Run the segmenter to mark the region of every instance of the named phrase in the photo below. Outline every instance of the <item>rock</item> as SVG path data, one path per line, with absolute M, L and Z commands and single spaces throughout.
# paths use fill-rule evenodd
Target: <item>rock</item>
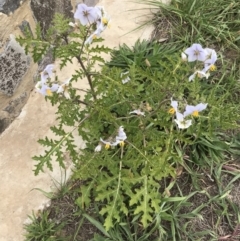
M 4 111 L 0 111 L 0 134 L 9 126 L 11 122 L 11 118 L 10 118 L 8 113 Z
M 16 42 L 15 38 L 11 34 L 10 40 L 4 52 L 0 54 L 0 92 L 1 92 L 9 96 L 12 96 L 20 83 L 23 77 L 27 70 L 30 63 L 30 57 L 26 56 L 26 55 L 22 47 Z
M 6 14 L 8 14 L 12 12 L 18 8 L 22 3 L 22 1 L 20 0 L 0 0 L 0 12 L 2 12 Z
M 19 26 L 20 29 L 25 36 L 27 31 L 31 33 L 32 37 L 33 35 L 29 22 L 25 20 L 23 20 L 21 24 Z
M 14 36 L 20 36 L 25 27 L 31 27 L 30 29 L 35 29 L 35 22 L 32 16 L 29 0 L 25 0 L 18 9 L 17 9 L 11 14 L 7 15 L 3 13 L 0 16 L 0 88 L 0 135 L 5 130 L 20 113 L 34 87 L 33 77 L 37 70 L 37 64 L 34 64 L 30 57 L 26 55 L 23 49 L 16 41 Z M 21 2 L 17 0 L 0 0 L 0 5 L 9 4 L 12 2 L 18 6 Z
M 18 116 L 21 111 L 21 108 L 25 103 L 27 99 L 27 92 L 23 92 L 20 96 L 15 99 L 14 99 L 10 101 L 9 102 L 8 106 L 3 110 L 8 113 L 8 117 L 15 119 L 13 118 L 17 116 Z
M 27 91 L 29 94 L 30 88 L 26 88 L 26 84 L 24 84 L 22 89 L 17 87 L 21 84 L 28 70 L 31 61 L 30 57 L 26 55 L 23 49 L 16 41 L 13 35 L 10 35 L 10 40 L 2 53 L 0 53 L 0 101 L 1 99 L 0 108 L 0 135 L 8 126 L 20 113 L 22 108 L 26 102 L 28 96 Z M 33 86 L 33 82 L 31 78 L 28 82 Z M 18 93 L 14 93 L 18 90 Z M 24 82 L 26 83 L 26 79 Z
M 38 63 L 38 71 L 39 73 L 43 71 L 47 65 L 51 64 L 55 61 L 53 55 L 52 49 L 49 49 L 44 56 L 43 59 L 41 59 Z
M 37 64 L 34 64 L 30 57 L 26 55 L 23 49 L 15 40 L 14 35 L 17 36 L 24 34 L 27 28 L 31 34 L 35 27 L 35 21 L 39 22 L 44 34 L 50 25 L 54 15 L 57 12 L 61 13 L 68 17 L 73 18 L 71 0 L 27 0 L 23 1 L 17 0 L 0 0 L 0 12 L 2 11 L 0 18 L 0 100 L 0 135 L 20 113 L 28 98 L 31 91 L 34 87 L 34 77 L 36 77 L 38 72 L 43 70 L 47 64 L 53 63 L 53 60 L 51 52 L 47 53 L 44 59 L 39 64 L 39 68 L 37 72 Z
M 72 9 L 71 0 L 31 0 L 31 8 L 33 13 L 36 20 L 40 25 L 44 34 L 45 34 L 50 25 L 52 20 L 55 13 L 61 13 L 65 15 L 66 17 L 73 18 L 73 14 Z
M 40 72 L 44 69 L 47 64 L 51 64 L 54 60 L 51 51 L 48 51 L 43 59 L 38 64 L 34 64 L 30 57 L 25 54 L 23 49 L 15 40 L 13 35 L 18 36 L 24 34 L 27 27 L 31 34 L 35 27 L 35 21 L 39 22 L 43 30 L 43 35 L 49 27 L 56 12 L 61 13 L 73 20 L 72 3 L 74 7 L 79 0 L 27 0 L 23 1 L 17 0 L 0 0 L 0 22 L 1 22 L 0 27 L 0 134 L 5 130 L 20 113 L 28 98 L 35 84 L 34 79 L 38 78 Z M 95 5 L 100 0 L 84 0 L 83 2 L 88 5 L 91 6 Z M 10 12 L 14 12 L 11 15 Z

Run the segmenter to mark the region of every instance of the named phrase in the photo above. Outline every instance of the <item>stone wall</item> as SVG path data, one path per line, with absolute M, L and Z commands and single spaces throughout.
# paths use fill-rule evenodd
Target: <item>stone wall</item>
M 58 12 L 62 13 L 71 18 L 73 17 L 71 0 L 27 0 L 23 1 L 17 0 L 0 0 L 0 79 L 0 135 L 20 113 L 22 108 L 27 101 L 30 94 L 34 87 L 34 77 L 38 72 L 38 65 L 34 63 L 30 56 L 26 56 L 23 49 L 16 41 L 14 36 L 22 35 L 23 26 L 29 26 L 32 32 L 35 32 L 36 22 L 39 22 L 43 29 L 43 35 L 49 26 L 55 13 Z M 42 64 L 47 64 L 53 60 L 48 56 Z
M 69 0 L 31 0 L 31 8 L 33 12 L 35 18 L 37 22 L 39 22 L 41 27 L 43 31 L 43 33 L 45 33 L 52 21 L 53 17 L 56 12 L 61 13 L 70 18 L 73 18 L 72 8 L 71 1 Z
M 37 65 L 33 63 L 30 57 L 25 55 L 24 51 L 20 45 L 15 40 L 15 36 L 21 35 L 21 31 L 19 27 L 24 20 L 28 22 L 34 32 L 35 26 L 35 22 L 30 8 L 29 1 L 21 1 L 22 5 L 19 0 L 2 0 L 2 8 L 0 7 L 0 28 L 0 132 L 1 134 L 20 113 L 22 108 L 26 103 L 30 93 L 34 86 L 33 78 L 31 77 L 37 72 Z
M 2 12 L 6 14 L 12 13 L 14 11 L 21 5 L 23 1 L 19 0 L 0 0 L 0 12 Z

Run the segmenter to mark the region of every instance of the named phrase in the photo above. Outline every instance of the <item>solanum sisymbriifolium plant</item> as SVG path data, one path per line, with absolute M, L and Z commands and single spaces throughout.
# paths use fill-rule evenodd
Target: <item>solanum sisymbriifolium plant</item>
M 69 24 L 69 20 L 57 14 L 51 27 L 43 39 L 38 28 L 36 37 L 28 36 L 18 39 L 28 52 L 32 53 L 37 62 L 49 48 L 53 53 L 55 58 L 61 59 L 61 69 L 74 58 L 78 59 L 79 69 L 64 82 L 60 83 L 54 71 L 54 64 L 48 65 L 40 75 L 40 79 L 36 86 L 37 91 L 46 97 L 52 104 L 57 105 L 58 110 L 56 114 L 59 121 L 58 125 L 50 128 L 56 135 L 56 141 L 46 138 L 38 141 L 43 145 L 47 147 L 46 154 L 32 158 L 37 162 L 35 170 L 36 175 L 46 166 L 52 170 L 52 159 L 55 155 L 60 165 L 64 168 L 64 153 L 68 152 L 75 166 L 73 178 L 84 181 L 79 190 L 79 196 L 75 201 L 83 210 L 92 202 L 98 202 L 101 207 L 100 213 L 105 219 L 105 226 L 108 231 L 116 222 L 120 222 L 122 216 L 127 216 L 130 220 L 134 218 L 139 220 L 145 228 L 154 220 L 155 215 L 161 212 L 161 203 L 165 200 L 167 193 L 162 191 L 161 182 L 164 178 L 176 178 L 177 170 L 181 165 L 189 171 L 192 164 L 202 166 L 212 166 L 214 162 L 221 161 L 224 152 L 229 146 L 217 135 L 222 131 L 238 127 L 239 110 L 235 103 L 227 101 L 230 97 L 233 90 L 238 90 L 239 84 L 235 81 L 235 87 L 226 80 L 232 76 L 219 76 L 216 66 L 219 60 L 216 51 L 210 48 L 205 48 L 196 43 L 185 49 L 183 53 L 167 51 L 157 43 L 148 43 L 154 46 L 153 51 L 148 52 L 146 57 L 144 51 L 135 58 L 124 65 L 117 66 L 106 64 L 100 53 L 110 52 L 109 48 L 97 44 L 102 41 L 101 34 L 109 24 L 110 19 L 103 7 L 88 7 L 84 4 L 79 4 L 74 15 L 76 22 Z M 74 87 L 72 82 L 80 82 L 83 78 L 87 78 L 89 85 L 89 90 L 84 92 L 84 96 L 80 99 L 81 90 Z M 86 148 L 79 150 L 72 134 L 75 129 L 86 143 Z M 99 61 L 102 65 L 101 70 L 95 70 Z M 119 57 L 113 54 L 110 62 Z M 65 126 L 72 127 L 70 132 L 66 130 Z M 122 56 L 125 61 L 129 56 Z

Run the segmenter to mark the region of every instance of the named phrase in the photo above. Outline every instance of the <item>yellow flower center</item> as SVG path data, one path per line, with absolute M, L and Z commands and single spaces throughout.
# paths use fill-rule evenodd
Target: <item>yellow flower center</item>
M 209 69 L 211 71 L 215 71 L 216 70 L 216 66 L 215 65 L 211 65 Z
M 105 147 L 106 151 L 107 150 L 110 148 L 110 144 L 106 144 Z
M 97 37 L 97 35 L 95 33 L 92 37 L 92 39 L 96 39 Z
M 122 148 L 125 144 L 124 141 L 120 141 L 119 144 Z
M 47 88 L 46 93 L 48 96 L 52 96 L 52 92 L 49 88 L 48 90 Z
M 107 26 L 108 22 L 107 18 L 102 17 L 104 18 L 102 18 L 102 22 L 105 26 L 106 24 Z
M 193 111 L 192 116 L 197 117 L 199 116 L 199 112 L 197 111 Z
M 174 108 L 170 108 L 170 111 L 169 109 L 168 113 L 173 114 L 176 112 Z

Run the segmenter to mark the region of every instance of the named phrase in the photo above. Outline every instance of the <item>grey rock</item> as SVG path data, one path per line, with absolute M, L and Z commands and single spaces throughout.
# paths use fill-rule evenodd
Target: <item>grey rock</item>
M 3 110 L 0 111 L 0 134 L 4 132 L 4 131 L 12 122 L 20 113 L 22 108 L 25 104 L 28 98 L 27 92 L 23 92 L 22 94 L 9 102 L 7 107 Z
M 40 25 L 42 32 L 43 37 L 50 26 L 53 19 L 55 13 L 60 13 L 71 19 L 73 19 L 73 14 L 72 10 L 73 10 L 71 3 L 71 0 L 31 0 L 31 1 L 30 5 L 35 19 Z M 43 57 L 38 63 L 39 67 L 38 72 L 44 71 L 43 70 L 46 66 L 47 65 L 53 63 L 54 61 L 52 50 L 48 50 L 46 54 Z M 34 77 L 34 82 L 36 82 L 38 78 L 38 74 L 37 73 Z
M 26 92 L 23 92 L 20 96 L 10 101 L 8 105 L 4 110 L 4 111 L 8 113 L 11 118 L 15 117 L 19 115 L 21 111 L 21 107 L 24 105 L 27 100 L 27 98 L 28 96 Z
M 11 35 L 10 40 L 5 49 L 0 55 L 0 91 L 8 96 L 12 96 L 20 83 L 24 75 L 27 71 L 30 63 L 30 57 L 26 56 L 26 55 L 22 47 L 16 42 L 15 38 Z
M 33 37 L 33 35 L 29 22 L 25 20 L 23 20 L 21 24 L 19 26 L 20 29 L 25 36 L 28 31 Z
M 43 59 L 38 62 L 38 72 L 42 72 L 45 68 L 48 65 L 53 63 L 54 61 L 52 49 L 49 49 L 45 55 L 44 55 Z
M 10 119 L 9 114 L 4 111 L 0 111 L 0 134 L 9 126 L 11 122 L 11 117 Z
M 10 14 L 8 13 L 12 12 L 18 8 L 21 4 L 20 5 L 21 0 L 0 0 L 0 12 L 2 12 L 6 14 Z
M 37 22 L 40 24 L 43 34 L 44 35 L 49 27 L 53 19 L 55 13 L 61 13 L 65 15 L 66 17 L 73 18 L 71 0 L 31 0 L 31 3 L 30 3 L 33 14 Z

